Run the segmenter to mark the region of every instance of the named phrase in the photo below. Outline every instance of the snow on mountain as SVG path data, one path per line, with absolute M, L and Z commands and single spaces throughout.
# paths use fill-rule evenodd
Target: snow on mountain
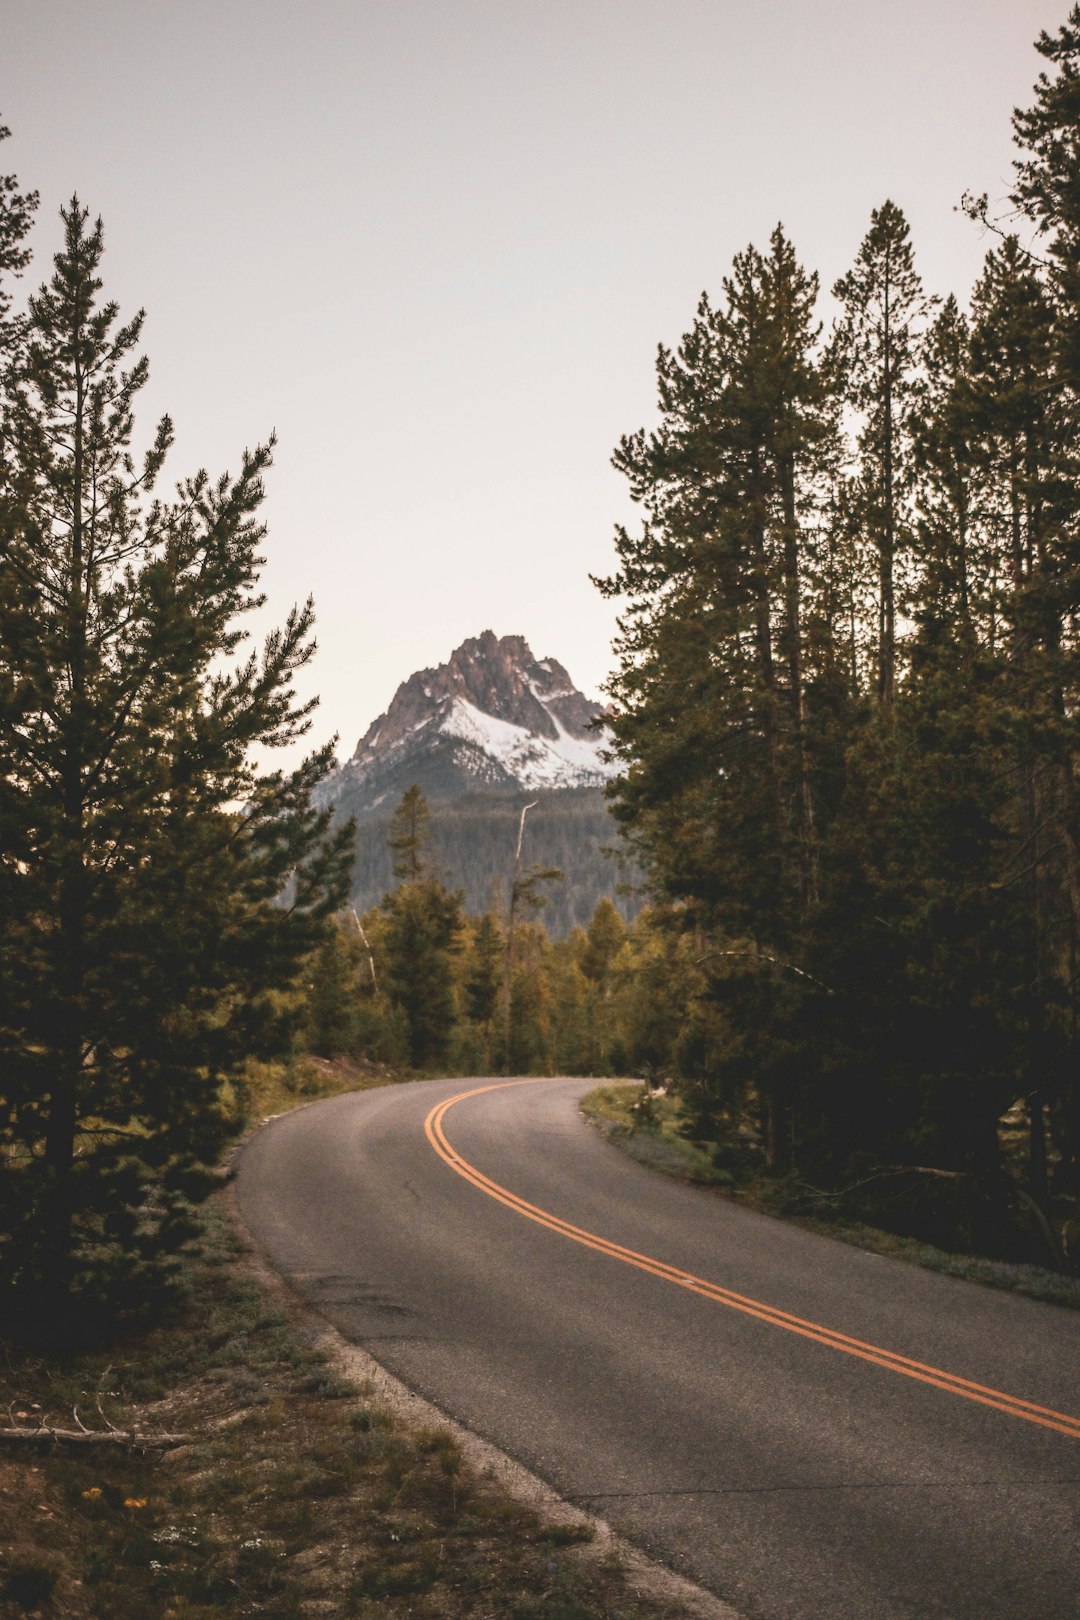
M 386 713 L 375 720 L 348 761 L 336 771 L 324 790 L 328 798 L 348 797 L 360 809 L 364 800 L 372 808 L 407 775 L 419 781 L 425 792 L 446 796 L 484 786 L 536 790 L 600 786 L 616 769 L 601 757 L 608 739 L 597 723 L 603 709 L 577 690 L 564 667 L 551 657 L 536 661 L 523 637 L 498 637 L 487 631 L 457 647 L 446 664 L 418 672 L 402 683 Z
M 536 736 L 525 728 L 484 713 L 465 700 L 456 698 L 438 728 L 444 735 L 460 738 L 480 748 L 487 757 L 496 761 L 520 786 L 529 789 L 590 785 L 603 781 L 607 768 L 600 759 L 596 741 L 573 737 L 552 714 L 558 733 L 555 742 Z
M 399 686 L 386 712 L 373 721 L 352 754 L 318 789 L 318 803 L 356 821 L 356 852 L 351 896 L 359 912 L 377 904 L 396 883 L 387 835 L 393 811 L 411 786 L 419 785 L 431 808 L 432 860 L 448 884 L 464 892 L 466 908 L 477 916 L 505 898 L 520 829 L 519 810 L 525 799 L 538 801 L 525 830 L 525 864 L 562 870 L 564 880 L 548 885 L 543 921 L 554 939 L 587 925 L 600 898 L 608 897 L 629 917 L 637 904 L 619 889 L 638 869 L 609 860 L 606 852 L 620 845 L 619 831 L 601 788 L 615 768 L 601 757 L 611 739 L 602 726 L 604 710 L 576 688 L 565 668 L 552 657 L 536 660 L 523 637 L 497 637 L 489 630 L 457 647 L 445 664 L 417 672 Z

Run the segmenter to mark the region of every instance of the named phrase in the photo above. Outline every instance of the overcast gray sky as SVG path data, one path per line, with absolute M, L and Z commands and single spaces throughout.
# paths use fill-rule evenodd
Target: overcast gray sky
M 701 289 L 717 290 L 734 254 L 780 221 L 827 289 L 852 261 L 873 208 L 889 196 L 906 211 L 927 288 L 966 297 L 987 245 L 955 209 L 965 188 L 1004 196 L 1012 159 L 1010 110 L 1027 103 L 1040 63 L 1031 41 L 1065 20 L 1061 0 L 556 0 L 4 0 L 0 13 L 0 118 L 13 129 L 0 161 L 43 195 L 33 275 L 42 280 L 59 240 L 57 209 L 74 191 L 106 223 L 106 290 L 128 311 L 145 305 L 151 371 L 143 421 L 169 410 L 178 426 L 171 476 L 237 466 L 241 449 L 277 429 L 280 443 L 268 490 L 268 625 L 310 591 L 316 596 L 320 650 L 305 687 L 323 697 L 312 740 L 338 731 L 346 754 L 405 677 L 485 628 L 526 635 L 537 657 L 555 656 L 593 693 L 609 670 L 614 614 L 587 580 L 613 566 L 612 527 L 629 509 L 609 456 L 620 435 L 654 418 L 654 348 L 686 330 Z

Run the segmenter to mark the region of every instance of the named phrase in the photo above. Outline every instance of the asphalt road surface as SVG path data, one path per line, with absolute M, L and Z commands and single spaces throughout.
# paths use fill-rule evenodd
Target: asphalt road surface
M 757 1620 L 1067 1620 L 1080 1616 L 1080 1314 L 966 1284 L 817 1237 L 661 1176 L 628 1159 L 581 1118 L 575 1102 L 596 1082 L 569 1079 L 502 1085 L 438 1106 L 484 1082 L 418 1082 L 329 1100 L 277 1119 L 253 1138 L 239 1160 L 241 1213 L 269 1259 L 326 1317 L 397 1376 L 658 1558 Z

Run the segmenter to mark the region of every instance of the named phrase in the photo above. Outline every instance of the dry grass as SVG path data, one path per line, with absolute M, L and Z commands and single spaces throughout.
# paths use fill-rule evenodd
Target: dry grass
M 644 1619 L 679 1613 L 677 1608 L 643 1604 L 634 1596 L 619 1565 L 595 1557 L 586 1527 L 550 1524 L 512 1499 L 498 1482 L 467 1467 L 455 1438 L 446 1429 L 408 1427 L 366 1388 L 346 1384 L 301 1318 L 292 1319 L 247 1277 L 236 1232 L 220 1210 L 210 1212 L 205 1252 L 189 1261 L 184 1300 L 158 1327 L 93 1355 L 49 1360 L 7 1349 L 3 1399 L 15 1412 L 71 1424 L 72 1407 L 96 1416 L 97 1399 L 109 1421 L 145 1432 L 187 1432 L 193 1442 L 173 1451 L 10 1452 L 0 1457 L 0 1617 L 11 1620 L 37 1615 L 66 1620 L 203 1620 L 224 1616 L 417 1616 L 440 1620 L 496 1615 L 518 1620 Z
M 709 1154 L 682 1135 L 683 1111 L 677 1099 L 667 1093 L 647 1091 L 640 1083 L 621 1083 L 596 1088 L 580 1101 L 581 1111 L 608 1136 L 633 1157 L 680 1179 L 707 1186 L 728 1187 L 732 1180 L 730 1174 L 716 1168 Z
M 306 1054 L 299 1054 L 287 1060 L 264 1061 L 250 1060 L 246 1067 L 242 1091 L 234 1099 L 238 1111 L 250 1126 L 310 1101 L 392 1083 L 402 1077 L 384 1065 L 342 1057 L 327 1059 Z

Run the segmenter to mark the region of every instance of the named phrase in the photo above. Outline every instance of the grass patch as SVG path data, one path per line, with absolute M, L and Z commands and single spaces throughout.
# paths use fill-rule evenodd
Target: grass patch
M 294 1054 L 290 1058 L 270 1061 L 248 1060 L 241 1083 L 235 1090 L 232 1103 L 249 1126 L 314 1100 L 392 1083 L 402 1077 L 384 1065 L 343 1057 L 327 1059 L 308 1054 Z
M 850 1222 L 817 1220 L 804 1216 L 796 1216 L 797 1224 L 883 1256 L 902 1259 L 940 1273 L 1072 1309 L 1080 1309 L 1080 1279 L 1033 1265 L 1005 1262 L 978 1256 L 951 1253 L 926 1243 L 878 1228 Z
M 253 1615 L 288 1620 L 315 1615 L 456 1620 L 481 1615 L 572 1620 L 677 1620 L 680 1608 L 639 1600 L 616 1565 L 589 1546 L 590 1530 L 549 1524 L 511 1498 L 495 1480 L 468 1467 L 449 1430 L 409 1427 L 365 1389 L 346 1382 L 303 1318 L 269 1301 L 247 1269 L 243 1244 L 223 1207 L 214 1200 L 206 1209 L 201 1247 L 185 1256 L 178 1294 L 154 1325 L 129 1328 L 94 1351 L 47 1357 L 0 1341 L 0 1407 L 21 1423 L 76 1427 L 75 1412 L 87 1426 L 188 1434 L 190 1442 L 172 1450 L 0 1449 L 0 1620 L 231 1620 Z M 277 1074 L 257 1094 L 270 1113 L 289 1092 Z M 330 1079 L 337 1090 L 357 1089 L 357 1073 L 337 1069 Z
M 1080 1279 L 1035 1265 L 1011 1263 L 972 1255 L 951 1253 L 930 1244 L 838 1216 L 824 1219 L 800 1209 L 789 1185 L 756 1175 L 737 1180 L 728 1168 L 716 1165 L 712 1153 L 679 1135 L 684 1115 L 679 1100 L 671 1095 L 645 1092 L 639 1084 L 625 1084 L 597 1088 L 581 1099 L 582 1112 L 612 1140 L 634 1158 L 676 1178 L 712 1187 L 749 1207 L 880 1255 L 900 1259 L 940 1273 L 1074 1309 L 1080 1309 Z
M 679 1133 L 683 1118 L 681 1106 L 676 1098 L 668 1094 L 649 1092 L 639 1084 L 618 1084 L 597 1088 L 580 1100 L 581 1111 L 605 1134 L 636 1159 L 684 1180 L 715 1187 L 730 1187 L 732 1179 L 729 1172 L 715 1166 L 709 1153 Z

